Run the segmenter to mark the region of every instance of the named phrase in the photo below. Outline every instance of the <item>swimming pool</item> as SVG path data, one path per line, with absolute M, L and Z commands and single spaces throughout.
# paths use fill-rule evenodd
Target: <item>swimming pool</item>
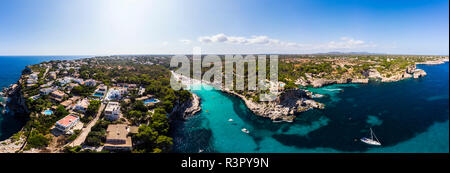
M 52 115 L 53 113 L 53 111 L 49 110 L 47 110 L 43 112 L 45 116 L 46 115 Z
M 95 94 L 92 96 L 99 97 L 103 97 L 105 95 L 99 94 Z
M 153 103 L 157 103 L 160 101 L 156 99 L 151 98 L 153 99 L 146 100 L 145 99 L 144 104 Z

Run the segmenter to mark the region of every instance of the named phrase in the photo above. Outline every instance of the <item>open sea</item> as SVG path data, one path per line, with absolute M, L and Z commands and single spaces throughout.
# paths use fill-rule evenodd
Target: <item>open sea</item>
M 268 119 L 256 116 L 248 110 L 242 101 L 236 97 L 228 95 L 216 90 L 208 90 L 208 87 L 193 92 L 201 97 L 202 112 L 184 121 L 175 121 L 171 124 L 175 152 L 197 153 L 202 152 L 237 153 L 331 153 L 339 152 L 402 153 L 449 153 L 449 63 L 438 65 L 418 65 L 418 68 L 424 69 L 429 75 L 419 79 L 409 79 L 391 83 L 348 84 L 340 85 L 333 85 L 321 88 L 307 88 L 313 92 L 327 95 L 317 100 L 326 104 L 326 108 L 322 110 L 313 110 L 300 114 L 293 123 L 274 123 Z M 382 142 L 382 147 L 370 146 L 359 141 L 363 137 L 370 137 L 369 128 L 372 128 L 376 136 Z M 250 133 L 245 133 L 240 130 L 244 128 L 248 129 Z
M 12 84 L 17 82 L 21 75 L 23 69 L 25 69 L 25 66 L 30 65 L 36 64 L 47 61 L 54 60 L 69 60 L 73 59 L 86 58 L 91 56 L 0 56 L 0 91 L 3 87 L 7 87 Z M 9 138 L 13 134 L 17 132 L 21 129 L 24 124 L 23 120 L 16 119 L 13 115 L 9 114 L 4 115 L 0 113 L 0 141 Z

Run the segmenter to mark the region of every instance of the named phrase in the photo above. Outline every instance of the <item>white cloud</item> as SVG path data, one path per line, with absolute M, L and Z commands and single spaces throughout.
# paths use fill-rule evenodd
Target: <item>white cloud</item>
M 377 46 L 372 43 L 366 43 L 365 41 L 361 40 L 354 39 L 350 37 L 342 37 L 336 41 L 330 41 L 325 43 L 319 44 L 306 44 L 295 42 L 282 41 L 278 39 L 271 38 L 263 35 L 259 36 L 244 37 L 240 36 L 229 36 L 221 33 L 216 35 L 208 36 L 203 36 L 198 38 L 199 42 L 207 44 L 212 43 L 226 43 L 230 44 L 251 45 L 255 45 L 266 46 L 272 48 L 280 49 L 299 50 L 323 51 L 344 50 L 356 49 L 365 48 L 372 48 Z
M 182 42 L 181 43 L 185 44 L 189 44 L 193 41 L 186 39 L 182 39 L 178 41 Z
M 228 36 L 222 33 L 211 36 L 203 36 L 198 38 L 198 41 L 204 43 L 224 43 L 243 44 L 249 45 L 253 44 L 260 45 L 277 44 L 281 44 L 283 43 L 278 40 L 269 38 L 270 37 L 264 36 L 254 36 L 248 37 L 250 38 L 244 37 Z
M 162 42 L 163 47 L 164 46 L 166 46 L 170 43 L 166 41 Z
M 208 43 L 212 42 L 212 40 L 208 37 L 199 37 L 198 40 L 199 42 Z

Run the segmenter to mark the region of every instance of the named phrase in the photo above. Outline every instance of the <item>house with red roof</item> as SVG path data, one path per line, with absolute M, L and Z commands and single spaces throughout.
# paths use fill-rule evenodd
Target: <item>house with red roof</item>
M 79 121 L 79 117 L 76 115 L 71 114 L 69 115 L 68 115 L 56 122 L 55 128 L 64 132 L 65 132 L 74 126 Z

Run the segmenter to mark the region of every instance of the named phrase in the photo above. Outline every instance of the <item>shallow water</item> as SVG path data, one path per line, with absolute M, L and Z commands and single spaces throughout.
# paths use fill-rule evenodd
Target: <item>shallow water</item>
M 267 119 L 253 115 L 238 98 L 213 90 L 205 90 L 193 91 L 202 98 L 202 112 L 186 121 L 177 121 L 172 123 L 172 133 L 174 137 L 174 152 L 182 152 L 195 153 L 200 151 L 207 152 L 288 152 L 302 153 L 331 152 L 448 152 L 449 148 L 449 108 L 449 63 L 431 66 L 422 65 L 418 66 L 427 72 L 428 76 L 418 79 L 410 79 L 392 83 L 349 84 L 328 86 L 323 88 L 308 88 L 311 92 L 326 94 L 326 98 L 315 99 L 327 105 L 325 110 L 313 110 L 303 113 L 297 117 L 294 123 L 274 123 Z M 383 145 L 382 147 L 372 147 L 358 141 L 362 137 L 369 136 L 369 128 L 372 128 Z M 249 129 L 250 133 L 242 133 L 241 128 Z M 228 119 L 234 119 L 230 123 Z

